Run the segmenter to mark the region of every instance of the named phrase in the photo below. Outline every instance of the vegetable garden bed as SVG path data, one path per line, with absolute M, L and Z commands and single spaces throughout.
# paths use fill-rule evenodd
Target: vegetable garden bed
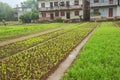
M 4 59 L 5 58 L 15 54 L 21 51 L 26 50 L 32 47 L 39 45 L 40 47 L 40 43 L 41 44 L 48 41 L 48 40 L 52 40 L 52 39 L 62 35 L 72 30 L 73 29 L 78 28 L 76 27 L 84 26 L 86 23 L 82 24 L 81 24 L 77 26 L 76 24 L 76 26 L 72 26 L 64 29 L 65 30 L 61 30 L 53 32 L 39 36 L 25 40 L 13 43 L 3 46 L 0 46 L 0 60 Z
M 0 42 L 7 40 L 16 38 L 27 35 L 37 33 L 41 31 L 42 31 L 55 28 L 58 27 L 66 26 L 69 24 L 65 23 L 52 23 L 48 24 L 41 24 L 27 25 L 23 25 L 9 26 L 0 26 Z
M 87 24 L 83 26 L 85 27 L 79 27 L 73 30 L 62 35 L 57 37 L 56 39 L 49 41 L 48 42 L 35 47 L 28 50 L 22 52 L 18 54 L 16 54 L 7 58 L 8 59 L 2 59 L 4 60 L 0 61 L 0 69 L 1 67 L 0 76 L 1 74 L 0 79 L 18 79 L 16 80 L 23 79 L 29 80 L 32 79 L 39 79 L 47 73 L 54 67 L 62 61 L 77 44 L 81 42 L 81 41 L 85 36 L 91 32 L 97 24 L 98 23 L 90 23 L 92 24 Z

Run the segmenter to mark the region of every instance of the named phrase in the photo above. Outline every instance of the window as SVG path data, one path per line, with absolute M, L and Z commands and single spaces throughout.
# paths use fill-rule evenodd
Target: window
M 74 3 L 74 5 L 79 5 L 79 0 L 75 0 Z
M 93 9 L 93 15 L 100 15 L 99 9 L 97 8 L 95 9 Z
M 99 12 L 99 9 L 94 9 L 94 13 L 95 13 Z
M 56 12 L 55 13 L 56 18 L 58 15 L 59 17 L 59 12 L 58 11 Z
M 120 0 L 118 0 L 118 5 L 120 5 Z
M 79 11 L 75 11 L 75 16 L 79 16 Z
M 58 2 L 54 2 L 54 6 L 57 7 L 58 6 Z
M 65 6 L 64 2 L 60 2 L 60 6 Z
M 46 13 L 44 12 L 40 13 L 42 14 L 42 17 L 46 17 Z
M 65 16 L 65 12 L 61 12 L 61 16 Z
M 50 7 L 53 8 L 53 2 L 50 2 Z
M 66 1 L 66 6 L 69 7 L 70 6 L 70 2 L 68 1 Z
M 98 3 L 100 1 L 98 0 L 94 0 L 94 3 Z
M 109 0 L 109 3 L 112 4 L 113 4 L 113 0 Z
M 104 3 L 104 0 L 102 0 L 101 3 Z
M 41 7 L 44 8 L 45 8 L 45 3 L 41 3 Z

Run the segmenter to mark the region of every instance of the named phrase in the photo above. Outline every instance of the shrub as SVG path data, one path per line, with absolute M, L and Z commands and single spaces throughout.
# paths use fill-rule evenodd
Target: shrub
M 21 21 L 24 23 L 31 23 L 31 20 L 33 22 L 37 22 L 35 21 L 39 19 L 38 11 L 37 13 L 37 11 L 33 11 L 31 12 L 27 12 L 24 14 L 20 16 Z

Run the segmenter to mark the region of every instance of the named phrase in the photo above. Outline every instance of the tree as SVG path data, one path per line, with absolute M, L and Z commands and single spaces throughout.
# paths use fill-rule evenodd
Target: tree
M 14 14 L 14 9 L 13 9 L 6 3 L 4 3 L 0 2 L 0 18 L 1 22 L 3 19 L 9 21 L 7 20 L 11 21 L 9 20 L 14 20 L 15 19 Z
M 20 20 L 21 19 L 23 23 L 31 23 L 31 12 L 28 12 L 20 16 Z
M 31 20 L 33 20 L 33 22 L 37 22 L 35 21 L 39 19 L 39 17 L 38 13 L 39 15 L 38 11 L 33 11 L 31 14 Z
M 27 12 L 24 14 L 20 16 L 21 21 L 24 23 L 30 23 L 32 22 L 30 21 L 35 22 L 39 19 L 38 11 L 34 11 L 30 12 Z
M 21 4 L 22 7 L 25 8 L 23 7 L 30 8 L 33 10 L 38 10 L 38 4 L 37 0 L 28 0 L 26 1 L 25 1 L 22 3 Z

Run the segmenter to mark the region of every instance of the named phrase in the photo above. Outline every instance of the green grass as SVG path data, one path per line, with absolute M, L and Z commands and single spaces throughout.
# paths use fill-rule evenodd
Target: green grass
M 21 25 L 17 26 L 19 25 L 9 26 L 0 26 L 0 41 L 8 40 L 14 38 L 19 37 L 30 34 L 36 33 L 43 30 L 51 29 L 57 27 L 59 27 L 67 25 L 66 23 L 52 23 L 48 24 L 40 24 L 26 25 Z
M 110 22 L 106 22 L 102 23 L 101 27 L 96 30 L 96 31 L 90 39 L 85 45 L 77 58 L 73 64 L 68 70 L 65 74 L 65 76 L 61 79 L 64 80 L 120 80 L 120 30 L 119 30 Z

